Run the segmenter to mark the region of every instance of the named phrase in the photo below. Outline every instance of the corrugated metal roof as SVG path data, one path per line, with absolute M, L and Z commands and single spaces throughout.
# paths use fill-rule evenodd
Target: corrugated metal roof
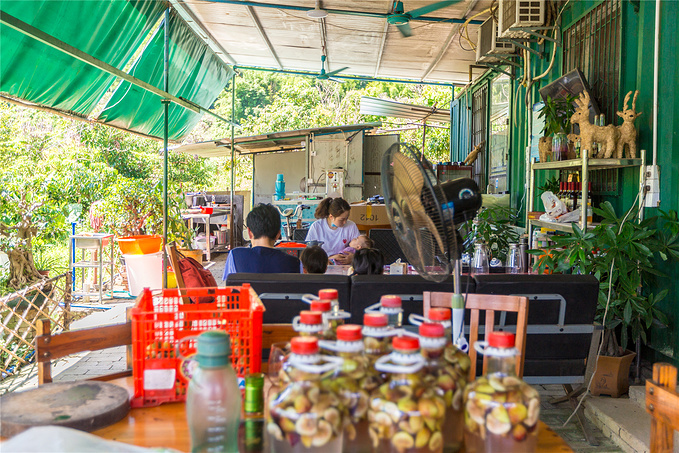
M 437 122 L 450 122 L 450 110 L 433 107 L 402 103 L 391 100 L 363 96 L 361 97 L 360 114 L 403 118 L 415 120 L 421 122 L 426 122 L 430 121 Z

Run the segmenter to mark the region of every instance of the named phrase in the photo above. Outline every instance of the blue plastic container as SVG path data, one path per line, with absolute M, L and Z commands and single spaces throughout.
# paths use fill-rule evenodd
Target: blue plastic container
M 277 178 L 275 185 L 275 199 L 276 201 L 283 200 L 285 197 L 285 185 L 284 176 L 283 174 L 279 174 L 278 173 Z

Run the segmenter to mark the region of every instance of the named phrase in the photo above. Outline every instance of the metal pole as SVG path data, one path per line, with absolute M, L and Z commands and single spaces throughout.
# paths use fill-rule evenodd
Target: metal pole
M 232 122 L 231 131 L 231 177 L 230 200 L 230 239 L 229 237 L 230 250 L 234 249 L 234 231 L 235 227 L 234 220 L 234 202 L 235 180 L 235 170 L 234 166 L 235 158 L 235 145 L 234 141 L 235 137 L 235 129 Z M 231 120 L 235 119 L 235 104 L 236 74 L 233 75 L 232 82 L 232 97 Z
M 163 99 L 162 102 L 164 110 L 164 131 L 163 136 L 164 146 L 163 169 L 163 244 L 167 245 L 168 221 L 168 151 L 169 129 L 169 99 Z M 169 92 L 169 8 L 165 10 L 164 27 L 164 91 Z M 162 268 L 163 288 L 167 288 L 167 264 L 168 260 L 166 248 L 163 246 L 163 264 Z

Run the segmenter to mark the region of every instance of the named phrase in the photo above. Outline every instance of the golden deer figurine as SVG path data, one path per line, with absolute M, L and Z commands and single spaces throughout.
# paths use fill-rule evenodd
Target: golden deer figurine
M 482 141 L 482 142 L 475 146 L 474 148 L 469 154 L 464 161 L 464 165 L 471 165 L 477 160 L 478 156 L 482 151 L 485 143 L 485 141 Z
M 613 125 L 601 126 L 597 126 L 590 123 L 589 118 L 589 108 L 590 98 L 588 93 L 584 92 L 575 100 L 577 106 L 576 111 L 571 118 L 571 123 L 579 125 L 580 130 L 581 150 L 587 150 L 589 158 L 599 157 L 610 158 L 616 149 L 617 143 L 620 133 L 617 127 Z M 594 142 L 601 144 L 598 156 L 593 155 L 592 146 Z
M 628 157 L 634 159 L 637 155 L 637 137 L 638 133 L 634 125 L 635 119 L 640 116 L 642 112 L 636 113 L 636 100 L 639 93 L 638 90 L 634 92 L 632 104 L 632 109 L 628 109 L 627 105 L 633 91 L 628 92 L 624 100 L 624 106 L 623 111 L 616 112 L 623 120 L 623 124 L 617 127 L 620 133 L 620 136 L 617 143 L 616 156 L 619 160 L 624 157 L 625 144 L 628 146 Z

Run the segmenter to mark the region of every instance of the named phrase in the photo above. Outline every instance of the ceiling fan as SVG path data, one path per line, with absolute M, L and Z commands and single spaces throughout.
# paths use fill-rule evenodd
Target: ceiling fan
M 344 83 L 344 81 L 340 79 L 334 78 L 333 76 L 349 68 L 350 67 L 345 67 L 328 72 L 326 72 L 325 67 L 325 63 L 327 59 L 326 55 L 321 55 L 322 68 L 319 74 L 314 77 L 320 80 L 330 80 L 341 83 Z
M 387 20 L 389 24 L 396 25 L 399 30 L 404 37 L 408 37 L 412 35 L 412 31 L 409 24 L 410 20 L 414 19 L 432 12 L 455 4 L 462 0 L 449 0 L 447 1 L 441 1 L 410 11 L 404 12 L 403 2 L 399 1 L 395 1 L 392 13 L 387 16 Z

